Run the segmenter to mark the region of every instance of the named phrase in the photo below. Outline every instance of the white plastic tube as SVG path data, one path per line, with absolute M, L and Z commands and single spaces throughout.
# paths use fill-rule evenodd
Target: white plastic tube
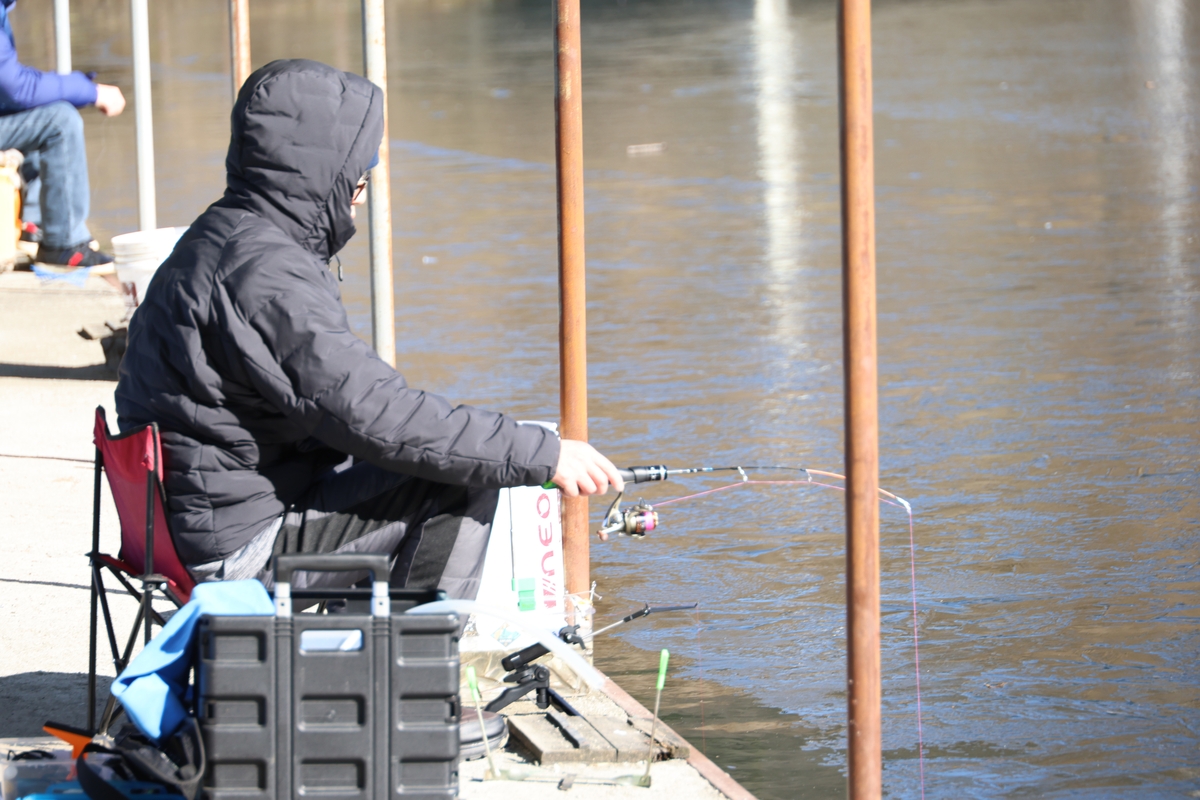
M 569 645 L 560 640 L 553 632 L 535 625 L 515 614 L 507 612 L 469 600 L 453 599 L 421 605 L 408 610 L 407 614 L 441 614 L 454 613 L 465 616 L 471 614 L 485 615 L 503 620 L 529 634 L 536 637 L 541 644 L 561 659 L 581 678 L 593 689 L 601 690 L 606 680 L 602 674 L 589 664 Z
M 63 75 L 69 74 L 72 70 L 70 14 L 70 0 L 54 0 L 54 12 L 56 59 L 56 70 L 58 74 Z
M 384 131 L 378 154 L 379 164 L 372 170 L 369 187 L 370 275 L 372 310 L 373 347 L 384 361 L 394 367 L 396 362 L 390 181 L 390 157 L 388 125 L 385 0 L 362 0 L 364 71 L 367 79 L 379 86 L 383 94 Z
M 131 23 L 132 32 L 137 168 L 139 224 L 140 230 L 149 231 L 157 228 L 156 213 L 155 171 L 152 104 L 151 95 L 151 70 L 147 0 L 131 0 Z

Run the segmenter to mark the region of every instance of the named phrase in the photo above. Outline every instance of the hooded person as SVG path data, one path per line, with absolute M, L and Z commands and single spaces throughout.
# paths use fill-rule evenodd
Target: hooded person
M 553 479 L 568 495 L 602 492 L 621 481 L 611 463 L 584 442 L 560 440 L 552 431 L 408 387 L 404 379 L 352 332 L 328 262 L 355 233 L 353 206 L 360 203 L 366 171 L 376 156 L 383 132 L 383 99 L 380 89 L 361 77 L 307 59 L 272 62 L 248 77 L 233 108 L 225 194 L 196 219 L 157 271 L 131 323 L 115 395 L 121 429 L 156 422 L 162 433 L 169 523 L 180 558 L 198 580 L 258 578 L 269 586 L 272 555 L 286 553 L 370 552 L 392 555 L 392 585 L 445 589 L 451 597 L 475 598 L 499 487 L 542 484 Z M 349 573 L 300 573 L 294 586 L 347 585 L 363 577 Z

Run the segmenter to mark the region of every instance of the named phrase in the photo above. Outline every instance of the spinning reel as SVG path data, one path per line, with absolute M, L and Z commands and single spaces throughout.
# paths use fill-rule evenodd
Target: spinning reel
M 626 535 L 637 538 L 642 538 L 649 532 L 658 526 L 659 517 L 653 507 L 641 500 L 635 505 L 625 509 L 619 507 L 624 494 L 619 492 L 608 510 L 601 527 L 597 533 L 601 541 L 606 541 L 611 534 Z

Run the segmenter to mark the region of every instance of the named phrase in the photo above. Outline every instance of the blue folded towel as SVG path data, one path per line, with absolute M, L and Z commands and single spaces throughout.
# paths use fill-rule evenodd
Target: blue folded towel
M 133 660 L 112 685 L 112 692 L 133 722 L 144 735 L 158 743 L 174 734 L 187 717 L 188 673 L 195 660 L 195 629 L 202 615 L 274 615 L 274 605 L 264 586 L 257 579 L 200 583 L 193 590 L 191 600 L 174 614 L 161 631 Z

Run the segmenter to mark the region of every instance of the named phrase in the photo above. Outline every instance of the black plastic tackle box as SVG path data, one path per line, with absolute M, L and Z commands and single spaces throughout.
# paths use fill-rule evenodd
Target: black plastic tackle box
M 363 800 L 451 798 L 457 796 L 459 691 L 458 620 L 455 615 L 392 615 L 387 582 L 388 558 L 380 555 L 280 555 L 276 565 L 276 616 L 206 616 L 200 621 L 196 708 L 209 764 L 202 794 L 215 800 L 285 799 L 303 796 Z M 292 573 L 299 571 L 371 571 L 371 614 L 292 614 Z

